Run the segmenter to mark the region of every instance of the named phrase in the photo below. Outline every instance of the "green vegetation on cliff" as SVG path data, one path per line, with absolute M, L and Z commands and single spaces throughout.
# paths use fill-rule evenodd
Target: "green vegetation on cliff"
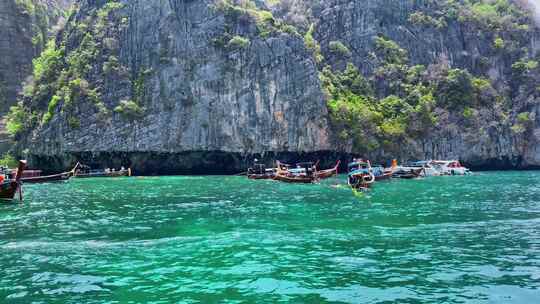
M 82 111 L 89 111 L 96 113 L 99 118 L 103 119 L 112 112 L 101 99 L 101 75 L 95 75 L 95 64 L 103 63 L 103 68 L 98 69 L 103 72 L 105 77 L 115 74 L 124 73 L 121 65 L 116 58 L 118 50 L 117 42 L 118 36 L 126 22 L 121 15 L 116 13 L 124 5 L 115 1 L 109 1 L 93 13 L 91 17 L 84 20 L 71 19 L 59 38 L 50 40 L 41 55 L 33 61 L 33 79 L 25 85 L 23 100 L 12 108 L 8 118 L 7 131 L 15 137 L 26 130 L 46 125 L 51 122 L 56 115 L 60 115 L 66 118 L 68 128 L 80 128 L 80 115 L 88 115 Z M 138 95 L 143 95 L 144 84 L 141 84 L 137 74 L 133 78 L 133 89 Z M 121 101 L 117 101 L 121 109 L 124 105 Z M 93 105 L 93 109 L 88 109 L 87 104 Z M 142 96 L 136 100 L 141 101 Z M 127 111 L 116 111 L 123 113 Z
M 448 62 L 443 61 L 428 66 L 408 64 L 407 52 L 399 47 L 396 43 L 382 37 L 376 37 L 374 60 L 377 64 L 373 74 L 366 79 L 351 62 L 344 71 L 333 72 L 331 67 L 325 67 L 320 75 L 324 88 L 328 91 L 329 100 L 328 104 L 333 124 L 341 140 L 352 141 L 354 150 L 366 153 L 380 148 L 397 151 L 403 143 L 410 139 L 420 139 L 439 125 L 439 117 L 453 116 L 455 123 L 471 127 L 482 123 L 476 113 L 486 108 L 493 110 L 492 119 L 502 122 L 512 114 L 512 108 L 505 95 L 495 90 L 491 81 L 482 75 L 474 76 L 467 70 L 450 67 Z M 514 69 L 525 71 L 537 69 L 536 63 L 521 62 L 514 65 Z M 527 120 L 525 114 L 519 114 L 518 119 L 519 123 L 513 128 L 521 133 Z M 448 124 L 447 119 L 441 123 Z
M 276 19 L 270 11 L 257 6 L 255 2 L 251 0 L 244 0 L 240 1 L 236 0 L 216 0 L 215 9 L 223 13 L 227 20 L 227 24 L 237 24 L 243 20 L 250 19 L 255 23 L 258 35 L 263 38 L 266 38 L 274 34 L 285 33 L 293 35 L 299 35 L 295 27 L 285 23 L 278 19 Z M 226 34 L 230 35 L 231 28 L 228 28 Z
M 376 151 L 401 151 L 408 141 L 422 141 L 423 137 L 452 125 L 467 130 L 482 129 L 486 124 L 511 125 L 514 133 L 525 134 L 525 130 L 532 130 L 535 116 L 526 111 L 528 105 L 518 106 L 518 99 L 534 99 L 540 96 L 537 85 L 540 73 L 538 66 L 539 53 L 531 57 L 535 53 L 530 47 L 531 26 L 532 22 L 530 14 L 507 1 L 440 1 L 431 3 L 426 9 L 413 12 L 407 21 L 414 26 L 435 28 L 440 30 L 452 24 L 460 24 L 472 31 L 477 31 L 492 41 L 485 53 L 500 59 L 491 61 L 485 57 L 478 61 L 478 69 L 457 68 L 446 58 L 442 57 L 436 62 L 425 65 L 412 65 L 407 51 L 396 42 L 382 35 L 374 37 L 371 58 L 371 72 L 363 74 L 350 62 L 345 69 L 329 66 L 324 67 L 321 72 L 322 84 L 328 94 L 328 106 L 333 127 L 345 146 L 352 144 L 353 151 L 365 153 Z M 496 68 L 508 74 L 509 66 L 504 66 L 505 62 L 510 62 L 511 72 L 509 83 L 491 78 L 489 72 Z M 330 53 L 338 53 L 342 58 L 351 53 L 339 42 L 331 41 L 329 47 Z M 315 41 L 313 33 L 309 33 L 309 41 Z

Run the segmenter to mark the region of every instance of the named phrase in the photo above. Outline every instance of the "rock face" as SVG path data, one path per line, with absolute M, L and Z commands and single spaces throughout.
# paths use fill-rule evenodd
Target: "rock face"
M 32 43 L 32 32 L 31 25 L 34 21 L 31 15 L 24 12 L 22 7 L 19 7 L 15 0 L 0 1 L 0 67 L 0 98 L 2 113 L 8 108 L 9 104 L 13 104 L 16 99 L 17 92 L 20 90 L 22 83 L 27 76 L 31 74 L 31 61 L 37 53 Z
M 529 66 L 525 86 L 516 81 L 515 63 L 524 58 L 536 58 L 539 47 L 540 33 L 525 15 L 518 21 L 532 28 L 525 30 L 487 30 L 467 16 L 444 19 L 454 11 L 431 1 L 415 0 L 341 0 L 319 1 L 296 0 L 268 1 L 179 0 L 159 1 L 140 0 L 120 1 L 80 0 L 80 6 L 56 40 L 57 56 L 53 58 L 48 77 L 38 80 L 32 96 L 24 100 L 24 112 L 32 118 L 18 135 L 19 153 L 26 152 L 35 165 L 47 169 L 65 168 L 77 158 L 95 165 L 142 167 L 142 173 L 214 172 L 222 173 L 242 170 L 254 158 L 291 160 L 301 158 L 328 159 L 358 152 L 350 142 L 340 140 L 327 108 L 328 96 L 319 75 L 325 65 L 337 71 L 352 63 L 377 86 L 374 37 L 381 36 L 393 41 L 407 52 L 407 64 L 430 66 L 444 62 L 450 68 L 459 68 L 487 78 L 509 106 L 504 114 L 497 106 L 473 109 L 475 120 L 464 123 L 462 112 L 437 111 L 438 123 L 420 137 L 401 139 L 397 149 L 376 148 L 366 153 L 370 158 L 382 161 L 390 159 L 457 158 L 477 168 L 528 168 L 540 166 L 540 107 L 534 83 L 538 80 L 537 67 Z M 496 51 L 493 46 L 498 37 L 517 47 L 508 52 Z M 318 43 L 321 53 L 314 52 L 305 37 L 309 32 Z M 375 90 L 380 99 L 391 94 L 386 88 Z M 519 123 L 519 114 L 527 112 L 528 121 Z
M 104 1 L 82 2 L 80 12 L 72 18 L 64 33 L 67 56 L 84 52 L 81 48 L 80 24 L 87 24 L 87 31 L 92 34 L 96 48 L 91 61 L 92 71 L 72 74 L 71 78 L 82 79 L 86 90 L 96 90 L 99 96 L 98 109 L 81 97 L 75 110 L 67 111 L 64 97 L 50 122 L 37 128 L 28 144 L 33 146 L 31 153 L 40 157 L 53 157 L 78 154 L 90 151 L 95 155 L 112 155 L 116 153 L 136 155 L 139 163 L 149 162 L 159 154 L 177 154 L 187 152 L 209 151 L 242 154 L 330 151 L 326 106 L 315 64 L 301 37 L 270 28 L 267 37 L 261 37 L 257 28 L 257 17 L 246 11 L 234 12 L 232 7 L 217 7 L 216 1 L 125 1 L 106 5 Z M 98 33 L 94 24 L 99 24 L 100 19 L 109 25 Z M 192 164 L 182 163 L 171 166 L 181 169 Z M 145 152 L 148 158 L 140 160 Z M 76 121 L 76 127 L 68 122 Z
M 464 69 L 475 75 L 485 75 L 501 95 L 505 95 L 511 105 L 508 114 L 510 118 L 500 117 L 500 109 L 484 107 L 477 112 L 476 121 L 465 123 L 446 113 L 439 117 L 439 123 L 419 140 L 415 139 L 402 142 L 399 150 L 390 152 L 378 149 L 368 154 L 372 159 L 387 160 L 396 156 L 403 160 L 443 158 L 459 159 L 476 168 L 540 168 L 540 96 L 537 87 L 540 80 L 537 69 L 529 74 L 527 79 L 515 80 L 513 64 L 523 58 L 538 58 L 540 33 L 530 18 L 525 22 L 522 16 L 518 21 L 526 23 L 528 30 L 514 29 L 515 25 L 511 22 L 505 23 L 510 17 L 504 15 L 501 28 L 483 19 L 489 17 L 480 15 L 482 4 L 490 1 L 474 1 L 480 6 L 472 6 L 464 13 L 449 5 L 430 1 L 408 0 L 399 1 L 385 0 L 373 0 L 357 1 L 341 0 L 319 1 L 289 0 L 270 6 L 275 14 L 300 27 L 306 28 L 311 24 L 315 25 L 314 37 L 319 43 L 326 63 L 342 69 L 348 62 L 352 62 L 363 71 L 364 75 L 372 75 L 376 68 L 373 54 L 376 47 L 374 37 L 382 36 L 394 41 L 407 52 L 410 65 L 430 65 L 444 60 L 450 67 Z M 524 112 L 530 113 L 529 131 L 517 134 L 510 129 L 515 125 L 517 115 Z M 347 57 L 331 49 L 332 41 L 342 42 L 351 52 Z M 494 48 L 494 42 L 498 37 L 506 43 L 504 50 Z M 515 9 L 527 10 L 521 5 L 525 1 L 507 1 L 508 5 L 515 4 Z M 417 23 L 411 16 L 419 16 Z M 529 82 L 529 87 L 520 82 Z M 511 48 L 522 48 L 518 52 Z M 459 17 L 450 17 L 453 13 Z
M 39 55 L 53 27 L 59 20 L 64 12 L 69 6 L 71 1 L 63 0 L 30 0 L 26 1 L 6 0 L 0 1 L 0 114 L 3 114 L 11 106 L 16 102 L 17 96 L 21 89 L 23 83 L 32 72 L 32 59 Z
M 2 116 L 14 105 L 22 89 L 24 81 L 32 74 L 32 60 L 40 54 L 49 36 L 56 32 L 54 26 L 62 22 L 63 16 L 74 0 L 27 0 L 23 1 L 9 0 L 1 0 L 0 5 L 0 118 L 0 153 L 6 152 L 12 144 L 5 128 L 5 120 Z

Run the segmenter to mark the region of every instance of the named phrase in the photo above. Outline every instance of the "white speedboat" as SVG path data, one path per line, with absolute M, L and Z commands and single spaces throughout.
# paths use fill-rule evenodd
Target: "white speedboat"
M 456 160 L 444 161 L 439 160 L 435 161 L 431 161 L 431 165 L 435 168 L 436 168 L 440 171 L 442 175 L 466 175 L 471 174 L 471 171 L 467 168 L 463 166 L 462 166 L 460 162 Z
M 434 176 L 438 176 L 442 175 L 442 174 L 441 170 L 437 167 L 431 164 L 431 161 L 418 161 L 409 164 L 403 167 L 410 169 L 416 169 L 421 168 L 423 169 L 421 175 L 425 177 Z

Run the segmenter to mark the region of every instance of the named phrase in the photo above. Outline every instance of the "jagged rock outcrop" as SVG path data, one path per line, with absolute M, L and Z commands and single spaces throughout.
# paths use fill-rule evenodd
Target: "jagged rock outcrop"
M 410 66 L 419 65 L 429 66 L 444 61 L 448 68 L 459 68 L 490 81 L 498 94 L 489 97 L 493 99 L 500 97 L 506 99 L 506 109 L 499 105 L 481 106 L 476 110 L 473 118 L 464 121 L 461 114 L 444 111 L 438 115 L 438 123 L 417 139 L 409 138 L 399 142 L 399 147 L 390 151 L 380 148 L 367 153 L 372 158 L 384 160 L 395 156 L 404 159 L 456 158 L 476 167 L 493 168 L 528 168 L 540 166 L 540 96 L 537 86 L 540 80 L 537 67 L 530 69 L 525 77 L 516 77 L 517 72 L 514 64 L 524 58 L 538 58 L 540 47 L 540 33 L 522 1 L 504 1 L 505 7 L 490 6 L 490 1 L 472 1 L 474 5 L 466 6 L 457 2 L 406 0 L 402 1 L 380 0 L 355 1 L 341 0 L 319 1 L 285 0 L 268 6 L 275 14 L 306 30 L 312 24 L 315 29 L 313 36 L 319 42 L 324 63 L 343 70 L 348 62 L 353 62 L 367 77 L 377 73 L 376 37 L 382 37 L 395 42 L 406 51 Z M 528 130 L 515 133 L 519 113 L 529 113 Z M 342 43 L 350 53 L 337 52 L 331 47 L 334 42 Z M 396 92 L 388 92 L 383 89 L 378 91 L 383 97 Z M 372 82 L 385 82 L 384 77 Z M 495 45 L 497 41 L 505 45 Z
M 72 1 L 62 0 L 2 0 L 0 4 L 0 114 L 4 113 L 9 107 L 14 104 L 25 80 L 32 72 L 32 60 L 39 55 L 49 37 L 53 32 L 53 28 L 62 17 Z
M 61 38 L 65 48 L 57 59 L 78 58 L 86 63 L 79 67 L 80 61 L 62 62 L 63 70 L 48 77 L 54 78 L 63 73 L 69 78 L 68 88 L 61 88 L 58 83 L 51 83 L 47 92 L 43 92 L 45 107 L 53 96 L 58 96 L 58 105 L 52 108 L 46 122 L 39 117 L 40 123 L 26 143 L 32 146 L 31 154 L 50 157 L 88 152 L 105 154 L 124 153 L 147 153 L 149 160 L 157 154 L 208 151 L 245 154 L 272 152 L 311 152 L 330 149 L 326 107 L 316 67 L 310 53 L 305 47 L 301 36 L 281 31 L 269 24 L 264 38 L 260 35 L 258 11 L 235 11 L 236 7 L 218 6 L 218 1 L 125 1 L 121 2 L 87 1 L 82 3 L 79 12 L 71 18 Z
M 5 129 L 5 120 L 4 115 L 10 107 L 14 105 L 26 79 L 32 74 L 32 60 L 40 54 L 46 42 L 56 31 L 64 17 L 63 17 L 74 0 L 1 0 L 0 5 L 0 130 L 0 152 L 6 152 L 11 145 L 8 134 Z
M 304 157 L 325 158 L 358 153 L 379 161 L 397 157 L 403 160 L 418 158 L 458 158 L 478 168 L 532 168 L 540 165 L 539 48 L 540 34 L 530 15 L 513 2 L 400 0 L 328 1 L 284 0 L 127 1 L 85 0 L 70 20 L 43 61 L 45 68 L 17 114 L 31 119 L 19 123 L 19 154 L 25 150 L 38 166 L 66 167 L 77 158 L 97 165 L 118 164 L 142 167 L 144 172 L 196 172 L 214 168 L 216 172 L 241 170 L 253 157 Z

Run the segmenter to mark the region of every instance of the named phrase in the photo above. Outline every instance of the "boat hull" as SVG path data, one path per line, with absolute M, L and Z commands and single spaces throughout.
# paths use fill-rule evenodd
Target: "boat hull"
M 76 178 L 88 178 L 109 177 L 116 177 L 131 176 L 131 171 L 132 170 L 128 169 L 127 170 L 123 170 L 110 172 L 104 172 L 84 173 L 77 173 L 73 176 Z
M 333 169 L 329 169 L 331 170 L 321 171 L 317 173 L 317 177 L 320 179 L 325 179 L 330 178 L 337 175 L 338 173 L 338 171 Z
M 26 165 L 26 161 L 20 159 L 17 172 L 21 172 L 21 175 L 16 177 L 15 179 L 7 180 L 3 181 L 0 185 L 0 200 L 13 200 L 17 191 L 21 189 L 22 185 L 21 184 L 21 176 L 23 175 Z M 22 201 L 22 190 L 20 193 L 20 198 Z
M 272 179 L 276 176 L 275 175 L 263 174 L 249 174 L 248 177 L 249 179 L 256 180 L 265 180 Z
M 400 170 L 393 173 L 392 178 L 411 179 L 413 179 L 421 177 L 423 170 L 424 172 L 423 168 L 419 168 L 419 169 Z
M 338 170 L 340 163 L 340 161 L 338 161 L 335 166 L 335 167 L 330 169 L 318 171 L 316 173 L 317 178 L 320 179 L 325 179 L 333 177 L 337 175 L 338 175 Z
M 375 176 L 375 180 L 378 181 L 387 180 L 392 178 L 392 172 L 387 172 L 389 173 L 384 173 L 383 175 Z
M 13 181 L 7 181 L 0 184 L 0 199 L 3 200 L 12 200 L 17 192 L 19 184 L 17 182 Z
M 464 168 L 446 168 L 445 173 L 445 175 L 466 175 L 470 174 L 470 171 L 468 169 Z
M 308 184 L 313 183 L 317 181 L 317 178 L 315 177 L 292 176 L 288 176 L 280 174 L 275 174 L 277 175 L 274 177 L 274 181 L 275 180 L 288 183 L 299 183 Z

